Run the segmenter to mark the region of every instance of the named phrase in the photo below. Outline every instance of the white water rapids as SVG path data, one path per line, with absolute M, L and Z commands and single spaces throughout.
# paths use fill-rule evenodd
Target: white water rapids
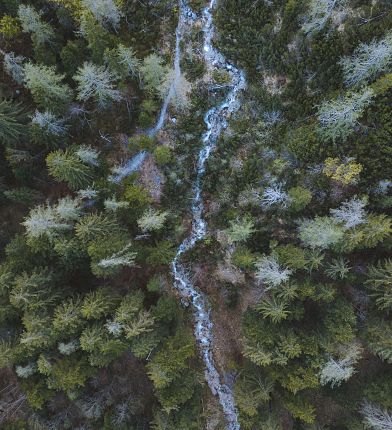
M 212 351 L 213 335 L 212 331 L 213 325 L 211 320 L 210 309 L 206 296 L 193 285 L 184 267 L 180 262 L 181 256 L 195 246 L 196 242 L 204 238 L 206 234 L 206 223 L 203 217 L 202 182 L 205 172 L 205 165 L 211 153 L 216 147 L 217 139 L 228 125 L 227 121 L 231 114 L 239 108 L 238 98 L 239 92 L 245 88 L 245 74 L 231 64 L 213 47 L 212 42 L 214 31 L 212 11 L 215 5 L 216 0 L 210 0 L 208 5 L 203 11 L 202 16 L 204 39 L 203 49 L 206 66 L 210 72 L 214 67 L 224 69 L 230 74 L 232 82 L 230 91 L 221 104 L 212 108 L 205 114 L 204 119 L 207 129 L 202 138 L 202 147 L 199 153 L 197 168 L 197 176 L 193 187 L 192 212 L 192 228 L 190 234 L 180 246 L 172 263 L 172 271 L 174 276 L 176 288 L 184 299 L 190 301 L 194 309 L 195 329 L 195 335 L 205 367 L 205 378 L 213 394 L 218 396 L 221 405 L 227 421 L 227 430 L 240 430 L 238 418 L 232 391 L 222 380 L 215 366 Z M 180 0 L 179 23 L 176 34 L 176 51 L 175 74 L 180 73 L 180 40 L 183 30 L 183 25 L 189 18 L 194 16 L 184 1 Z M 167 108 L 164 104 L 157 127 L 162 126 Z
M 209 72 L 216 68 L 224 69 L 230 74 L 231 80 L 230 90 L 223 102 L 207 111 L 204 118 L 207 130 L 202 137 L 202 146 L 198 157 L 197 174 L 193 187 L 192 210 L 192 228 L 190 234 L 181 244 L 172 263 L 172 270 L 175 281 L 175 286 L 184 300 L 191 303 L 194 309 L 195 335 L 205 367 L 205 378 L 213 394 L 218 397 L 226 419 L 228 430 L 240 430 L 233 394 L 231 388 L 223 382 L 214 363 L 212 348 L 213 341 L 212 324 L 209 304 L 205 294 L 196 288 L 193 284 L 180 260 L 182 255 L 193 248 L 197 242 L 206 236 L 206 223 L 203 217 L 204 206 L 201 194 L 206 162 L 216 146 L 217 140 L 223 131 L 228 125 L 228 119 L 239 107 L 238 98 L 239 92 L 244 89 L 246 84 L 244 73 L 228 62 L 212 45 L 214 29 L 212 12 L 217 0 L 209 0 L 209 5 L 202 11 L 202 21 L 204 38 L 203 51 L 205 62 Z M 180 44 L 187 29 L 197 18 L 184 0 L 179 0 L 179 19 L 176 31 L 176 41 L 173 79 L 162 105 L 156 125 L 146 132 L 150 136 L 154 136 L 161 130 L 164 125 L 170 101 L 174 95 L 181 76 L 180 60 L 181 56 Z M 140 152 L 124 165 L 119 167 L 112 178 L 112 182 L 118 182 L 140 167 L 147 155 L 147 152 Z

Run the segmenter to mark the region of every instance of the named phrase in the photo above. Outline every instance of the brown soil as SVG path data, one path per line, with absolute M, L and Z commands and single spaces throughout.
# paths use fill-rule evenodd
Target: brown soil
M 255 304 L 259 299 L 262 293 L 260 287 L 248 286 L 241 286 L 238 302 L 235 307 L 228 307 L 226 298 L 227 292 L 211 275 L 213 268 L 197 266 L 194 268 L 195 284 L 208 295 L 212 310 L 212 319 L 214 326 L 214 356 L 218 369 L 222 374 L 235 368 L 235 363 L 241 360 L 242 342 L 243 335 L 241 328 L 242 317 L 247 308 Z

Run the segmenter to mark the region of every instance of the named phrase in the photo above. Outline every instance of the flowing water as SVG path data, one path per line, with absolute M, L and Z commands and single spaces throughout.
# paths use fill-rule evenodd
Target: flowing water
M 221 405 L 227 421 L 228 430 L 240 430 L 232 390 L 222 380 L 214 363 L 212 350 L 213 338 L 210 308 L 206 296 L 194 286 L 188 274 L 180 260 L 182 255 L 193 248 L 197 242 L 206 236 L 206 223 L 203 217 L 202 180 L 204 176 L 206 162 L 216 146 L 217 140 L 228 124 L 228 117 L 239 108 L 238 96 L 241 90 L 245 88 L 245 78 L 244 73 L 231 64 L 213 47 L 212 42 L 214 34 L 214 29 L 212 12 L 216 2 L 215 0 L 210 0 L 208 5 L 203 11 L 202 16 L 204 39 L 203 49 L 206 66 L 209 71 L 215 68 L 225 69 L 231 76 L 230 91 L 222 103 L 212 108 L 205 114 L 204 119 L 207 129 L 202 138 L 202 147 L 199 153 L 197 168 L 197 174 L 193 188 L 192 211 L 192 226 L 191 233 L 180 246 L 172 263 L 172 270 L 175 281 L 175 286 L 183 298 L 191 303 L 194 309 L 195 329 L 195 335 L 205 366 L 205 378 L 213 394 L 218 396 Z M 192 14 L 185 4 L 180 0 L 180 23 L 186 21 Z M 181 23 L 177 31 L 177 40 L 176 59 L 179 73 L 181 73 L 179 66 L 180 55 L 179 48 L 181 29 Z

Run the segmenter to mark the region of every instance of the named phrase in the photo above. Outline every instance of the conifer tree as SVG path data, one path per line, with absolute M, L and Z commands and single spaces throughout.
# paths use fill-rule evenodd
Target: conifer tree
M 34 100 L 40 108 L 49 110 L 55 113 L 60 112 L 66 108 L 70 102 L 72 97 L 72 92 L 68 85 L 63 83 L 62 82 L 65 76 L 57 74 L 54 67 L 42 65 L 36 65 L 32 63 L 27 63 L 24 67 L 25 85 L 31 92 Z
M 80 68 L 74 78 L 74 79 L 78 84 L 78 100 L 85 102 L 93 98 L 97 103 L 99 109 L 103 109 L 113 102 L 122 100 L 122 97 L 120 91 L 116 89 L 114 84 L 115 78 L 113 74 L 106 68 L 102 66 L 98 66 L 91 63 L 85 63 L 83 67 Z
M 41 16 L 33 7 L 29 5 L 25 5 L 21 4 L 18 10 L 18 16 L 22 26 L 23 31 L 27 33 L 31 33 L 33 41 L 38 46 L 52 41 L 55 34 L 53 28 L 41 18 Z
M 0 142 L 4 144 L 11 144 L 19 140 L 25 133 L 24 119 L 24 115 L 22 110 L 20 106 L 15 104 L 10 101 L 6 100 L 2 100 L 0 103 Z
M 334 142 L 340 139 L 344 141 L 354 130 L 359 124 L 358 120 L 360 119 L 363 114 L 366 107 L 370 105 L 374 94 L 372 90 L 368 88 L 361 91 L 349 93 L 337 99 L 323 102 L 318 108 L 317 116 L 320 124 L 320 130 L 324 139 L 330 139 Z
M 56 180 L 66 182 L 71 189 L 75 190 L 85 186 L 91 182 L 93 175 L 90 167 L 83 163 L 77 155 L 68 151 L 57 150 L 57 151 L 52 152 L 47 156 L 46 161 L 49 172 Z
M 345 82 L 347 86 L 356 86 L 370 81 L 377 77 L 381 73 L 388 71 L 392 64 L 392 34 L 387 34 L 384 38 L 379 41 L 375 40 L 368 44 L 364 43 L 361 44 L 357 47 L 352 56 L 342 58 L 340 63 L 343 68 Z

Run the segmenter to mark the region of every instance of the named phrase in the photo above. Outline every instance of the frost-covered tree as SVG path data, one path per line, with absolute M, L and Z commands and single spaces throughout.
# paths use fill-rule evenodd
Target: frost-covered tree
M 387 179 L 385 179 L 379 181 L 375 189 L 374 190 L 375 193 L 378 194 L 384 195 L 388 193 L 391 188 L 392 190 L 392 181 Z
M 115 76 L 106 68 L 102 66 L 98 66 L 91 63 L 85 63 L 78 71 L 74 78 L 78 85 L 77 89 L 78 91 L 77 99 L 84 102 L 93 99 L 98 103 L 98 107 L 102 109 L 106 107 L 111 103 L 116 101 L 120 101 L 122 98 L 120 91 L 115 88 Z
M 52 113 L 48 111 L 42 112 L 36 110 L 34 115 L 32 118 L 32 124 L 38 127 L 48 135 L 57 136 L 62 136 L 66 135 L 68 128 L 63 119 L 56 116 Z
M 302 221 L 299 227 L 299 236 L 303 243 L 311 248 L 327 249 L 342 240 L 344 233 L 343 228 L 337 224 L 335 220 L 328 217 L 317 217 L 313 220 L 306 220 Z
M 46 161 L 50 175 L 51 175 L 59 181 L 63 181 L 67 183 L 70 188 L 75 190 L 88 184 L 92 178 L 91 168 L 82 162 L 77 155 L 68 151 L 57 150 L 57 151 L 52 152 L 47 156 Z
M 373 430 L 392 430 L 392 413 L 376 405 L 366 402 L 365 402 L 361 409 L 361 413 L 364 418 L 364 422 L 367 427 Z
M 286 267 L 281 266 L 278 262 L 275 257 L 271 256 L 263 256 L 256 264 L 256 279 L 261 283 L 266 284 L 266 290 L 277 287 L 283 283 L 288 281 L 292 271 Z
M 230 243 L 242 242 L 247 240 L 255 231 L 254 226 L 254 221 L 249 218 L 244 218 L 240 219 L 237 219 L 233 221 L 230 221 L 230 227 L 226 231 L 228 238 Z
M 37 367 L 35 363 L 30 363 L 25 366 L 18 365 L 14 367 L 17 374 L 20 378 L 27 378 L 31 376 L 37 372 Z
M 283 185 L 279 183 L 275 183 L 270 186 L 264 189 L 261 200 L 262 207 L 269 208 L 276 205 L 277 206 L 286 207 L 290 199 L 286 191 L 283 190 Z
M 117 29 L 120 23 L 121 16 L 121 12 L 114 0 L 82 0 L 83 6 L 92 13 L 95 18 L 101 25 L 106 26 L 108 25 L 114 27 L 112 28 Z
M 324 29 L 324 28 L 331 17 L 334 11 L 338 9 L 341 14 L 344 10 L 344 5 L 346 4 L 346 0 L 310 0 L 307 13 L 304 19 L 304 22 L 302 26 L 303 31 L 308 35 L 312 35 Z
M 19 6 L 18 12 L 18 16 L 21 23 L 23 32 L 32 34 L 32 38 L 34 43 L 41 45 L 45 43 L 50 42 L 54 39 L 55 33 L 52 27 L 42 19 L 40 14 L 31 6 L 23 4 Z
M 24 73 L 23 62 L 25 59 L 25 57 L 18 55 L 14 55 L 16 54 L 12 52 L 6 53 L 4 52 L 3 64 L 5 72 L 11 76 L 16 83 L 21 84 L 24 82 Z
M 25 226 L 27 236 L 31 238 L 38 238 L 42 236 L 53 238 L 57 233 L 68 230 L 72 228 L 70 224 L 61 219 L 55 209 L 46 204 L 46 206 L 40 205 L 32 209 L 22 224 Z
M 99 196 L 97 195 L 99 194 L 98 191 L 90 187 L 88 187 L 85 189 L 78 190 L 77 194 L 80 199 L 85 200 L 87 199 L 88 200 L 94 199 Z
M 34 101 L 45 110 L 56 111 L 67 106 L 70 102 L 72 97 L 72 91 L 68 85 L 61 83 L 65 76 L 57 74 L 54 67 L 51 67 L 43 65 L 36 65 L 28 62 L 24 67 L 25 83 L 26 87 L 31 91 Z
M 90 146 L 85 145 L 81 145 L 76 151 L 76 155 L 80 158 L 82 162 L 91 166 L 98 166 L 99 164 L 98 158 L 100 153 L 95 149 Z
M 131 250 L 132 244 L 128 243 L 124 248 L 117 252 L 106 258 L 101 259 L 97 264 L 100 268 L 105 269 L 120 267 L 133 267 L 135 264 L 135 260 L 137 253 Z
M 70 196 L 66 196 L 58 201 L 57 205 L 55 207 L 56 212 L 60 218 L 69 221 L 75 221 L 79 219 L 82 214 L 82 210 L 80 206 L 80 201 L 76 199 L 71 198 Z
M 107 211 L 115 212 L 120 209 L 124 209 L 128 207 L 129 207 L 129 202 L 125 201 L 118 201 L 114 196 L 111 198 L 109 198 L 104 201 L 104 206 Z
M 189 105 L 189 95 L 191 91 L 191 84 L 182 73 L 176 74 L 174 69 L 166 74 L 166 76 L 160 90 L 161 96 L 163 99 L 169 92 L 170 102 L 175 108 L 179 110 L 186 109 Z
M 371 102 L 374 95 L 373 91 L 368 88 L 358 92 L 352 92 L 334 100 L 324 101 L 318 108 L 317 116 L 320 124 L 320 130 L 326 139 L 332 139 L 334 142 L 338 139 L 345 140 L 354 130 L 358 123 L 359 118 L 363 115 L 365 109 Z
M 154 231 L 158 230 L 162 228 L 168 216 L 168 212 L 162 212 L 151 208 L 146 210 L 142 217 L 138 219 L 137 223 L 140 229 L 144 232 Z
M 392 64 L 392 34 L 387 34 L 384 38 L 379 41 L 373 41 L 369 44 L 361 43 L 351 56 L 343 57 L 340 62 L 343 68 L 345 82 L 347 86 L 355 86 L 372 80 L 380 74 L 389 70 Z
M 151 54 L 144 59 L 142 64 L 140 67 L 140 71 L 142 76 L 144 87 L 148 92 L 152 93 L 156 93 L 160 94 L 161 89 L 166 77 L 169 70 L 163 63 L 163 59 L 155 54 Z
M 61 341 L 58 345 L 58 349 L 61 354 L 66 355 L 70 355 L 74 352 L 78 350 L 80 346 L 78 341 L 77 338 L 66 343 L 62 342 Z
M 138 77 L 140 66 L 140 60 L 136 56 L 135 52 L 132 47 L 127 47 L 120 43 L 117 48 L 117 57 L 119 65 L 125 70 L 127 74 L 134 77 Z
M 341 383 L 348 380 L 353 374 L 355 370 L 353 366 L 348 362 L 344 360 L 336 360 L 331 357 L 328 362 L 324 366 L 320 375 L 320 381 L 321 385 L 325 385 L 330 384 L 332 388 L 341 385 Z
M 347 346 L 341 354 L 343 358 L 336 359 L 332 357 L 325 363 L 320 373 L 320 381 L 321 385 L 329 385 L 333 388 L 341 385 L 341 383 L 347 381 L 355 372 L 355 365 L 361 357 L 362 349 L 358 344 L 352 344 Z
M 343 223 L 345 229 L 349 229 L 365 223 L 366 223 L 366 213 L 365 208 L 367 203 L 365 199 L 360 199 L 355 197 L 350 200 L 343 202 L 339 209 L 330 209 L 331 216 L 334 220 L 339 223 Z
M 109 334 L 113 335 L 115 337 L 120 337 L 123 332 L 124 326 L 121 322 L 115 321 L 108 321 L 105 323 L 105 327 Z

